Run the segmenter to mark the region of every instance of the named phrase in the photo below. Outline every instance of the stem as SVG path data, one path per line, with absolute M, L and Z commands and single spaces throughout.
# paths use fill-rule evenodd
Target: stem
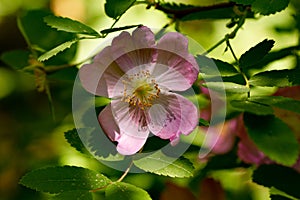
M 247 16 L 247 8 L 245 12 L 244 12 L 242 17 L 240 18 L 236 28 L 230 33 L 225 35 L 224 38 L 223 38 L 212 47 L 209 49 L 204 53 L 201 55 L 206 55 L 222 44 L 222 43 L 227 42 L 228 45 L 230 39 L 233 39 L 236 35 L 238 31 L 243 25 L 245 22 L 245 20 Z
M 121 182 L 126 176 L 129 172 L 133 164 L 133 161 L 131 161 L 130 165 L 128 167 L 119 179 L 116 181 L 115 182 Z M 103 189 L 107 187 L 107 185 L 105 186 L 98 188 L 90 190 L 88 191 L 91 192 L 96 192 Z M 113 182 L 111 182 L 110 184 L 115 183 Z
M 126 176 L 129 172 L 133 164 L 133 162 L 132 160 L 130 164 L 123 174 L 116 182 L 121 182 Z
M 207 55 L 208 54 L 223 43 L 224 42 L 228 40 L 228 39 L 226 36 L 218 42 L 212 47 L 209 49 L 204 53 L 201 55 Z
M 93 193 L 101 190 L 107 187 L 108 185 L 114 183 L 112 182 L 110 183 L 109 184 L 102 187 L 101 187 L 94 189 L 88 191 Z
M 239 63 L 239 62 L 235 54 L 231 45 L 230 46 L 229 38 L 226 42 L 227 46 L 229 47 L 230 51 L 234 58 L 237 63 Z
M 110 29 L 113 28 L 123 15 L 126 11 L 136 3 L 136 1 L 132 1 L 134 2 L 130 4 L 127 9 L 126 8 L 124 12 L 119 15 L 121 16 L 118 16 L 110 27 Z M 103 36 L 104 39 L 109 33 L 105 34 Z

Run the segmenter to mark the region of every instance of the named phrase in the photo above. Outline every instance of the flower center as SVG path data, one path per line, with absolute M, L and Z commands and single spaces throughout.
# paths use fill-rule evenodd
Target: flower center
M 128 75 L 126 76 L 126 80 L 123 80 L 124 88 L 123 96 L 122 100 L 129 103 L 129 104 L 133 106 L 137 106 L 143 109 L 147 108 L 152 106 L 152 103 L 154 99 L 159 98 L 160 90 L 158 87 L 158 85 L 155 81 L 151 76 L 149 71 L 147 70 L 142 70 L 141 72 L 134 74 Z

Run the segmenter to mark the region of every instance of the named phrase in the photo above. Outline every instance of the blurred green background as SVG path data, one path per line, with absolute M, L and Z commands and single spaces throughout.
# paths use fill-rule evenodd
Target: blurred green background
M 18 185 L 19 178 L 27 172 L 40 167 L 55 165 L 76 165 L 93 167 L 97 169 L 97 164 L 89 161 L 74 151 L 64 139 L 63 133 L 74 127 L 71 113 L 72 81 L 64 80 L 49 80 L 56 117 L 55 122 L 52 117 L 46 93 L 39 93 L 36 89 L 34 75 L 17 72 L 0 62 L 0 200 L 39 199 L 45 199 L 46 195 L 41 194 Z M 49 9 L 56 14 L 78 20 L 91 26 L 96 30 L 108 29 L 113 22 L 113 20 L 105 16 L 104 9 L 105 0 L 0 0 L 0 54 L 7 51 L 17 49 L 28 49 L 27 45 L 17 26 L 17 17 L 28 10 L 35 9 Z M 297 45 L 299 38 L 292 15 L 297 7 L 297 0 L 295 0 L 289 8 L 275 15 L 248 20 L 231 43 L 238 56 L 265 38 L 273 39 L 276 41 L 274 49 Z M 232 199 L 239 199 L 238 193 L 246 194 L 247 199 L 267 199 L 266 189 L 249 182 L 250 173 L 244 169 L 237 171 L 220 171 L 212 176 L 219 181 Z M 195 40 L 205 49 L 209 48 L 231 31 L 225 26 L 228 20 L 197 20 L 180 23 L 181 31 Z M 136 24 L 143 24 L 155 29 L 159 29 L 168 22 L 168 18 L 161 12 L 153 9 L 146 10 L 145 5 L 138 5 L 127 11 L 116 26 Z M 175 185 L 167 179 L 162 180 L 158 177 L 146 175 L 134 175 L 127 177 L 128 181 L 155 192 L 154 183 L 160 183 L 158 191 L 163 193 L 156 195 L 162 199 L 170 199 L 176 190 L 178 198 L 188 197 L 189 192 Z M 79 45 L 74 62 L 79 61 L 89 56 L 102 41 L 97 39 L 89 41 L 82 41 Z M 208 55 L 230 62 L 234 60 L 228 51 L 224 53 L 225 45 L 221 46 Z M 288 57 L 272 64 L 271 68 L 286 68 L 291 65 L 292 59 Z M 175 2 L 190 3 L 196 5 L 205 5 L 223 1 L 212 1 L 182 0 Z M 212 184 L 219 191 L 218 184 Z M 102 167 L 104 171 L 109 172 L 108 168 Z M 208 186 L 211 184 L 208 179 Z

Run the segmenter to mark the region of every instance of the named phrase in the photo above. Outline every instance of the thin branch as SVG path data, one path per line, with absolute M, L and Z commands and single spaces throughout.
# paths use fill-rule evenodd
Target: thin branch
M 226 42 L 227 46 L 228 46 L 230 51 L 234 58 L 237 63 L 239 62 L 238 59 L 235 54 L 231 45 L 230 44 L 229 38 Z
M 236 35 L 238 31 L 243 25 L 245 22 L 245 20 L 247 16 L 247 7 L 246 9 L 243 16 L 239 18 L 238 24 L 237 25 L 235 29 L 230 33 L 225 35 L 224 38 L 223 38 L 212 47 L 209 49 L 204 53 L 201 55 L 206 55 L 212 51 L 223 43 L 229 41 L 229 40 L 234 38 Z
M 194 7 L 183 9 L 178 10 L 176 9 L 171 9 L 163 6 L 159 3 L 154 4 L 155 9 L 159 10 L 167 14 L 171 14 L 174 15 L 175 18 L 181 18 L 189 14 L 197 12 L 200 12 L 214 10 L 223 8 L 227 8 L 232 7 L 236 5 L 236 3 L 232 2 L 224 2 L 226 3 L 221 3 L 213 5 L 207 6 L 202 6 Z
M 208 54 L 223 43 L 224 42 L 228 39 L 227 38 L 226 36 L 223 38 L 213 46 L 204 53 L 201 55 L 207 55 Z
M 130 164 L 123 174 L 116 182 L 121 182 L 126 176 L 129 172 L 133 164 L 133 162 L 132 160 Z

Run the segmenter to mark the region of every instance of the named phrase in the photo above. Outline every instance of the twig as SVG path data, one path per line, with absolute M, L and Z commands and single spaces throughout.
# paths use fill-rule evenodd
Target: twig
M 202 6 L 194 7 L 183 9 L 178 10 L 174 9 L 169 9 L 171 8 L 164 7 L 159 3 L 154 4 L 155 9 L 159 10 L 167 14 L 171 14 L 174 15 L 175 18 L 181 18 L 189 14 L 197 12 L 208 11 L 217 9 L 233 7 L 237 4 L 233 2 L 227 2 L 225 3 L 221 3 L 213 5 L 207 6 Z

